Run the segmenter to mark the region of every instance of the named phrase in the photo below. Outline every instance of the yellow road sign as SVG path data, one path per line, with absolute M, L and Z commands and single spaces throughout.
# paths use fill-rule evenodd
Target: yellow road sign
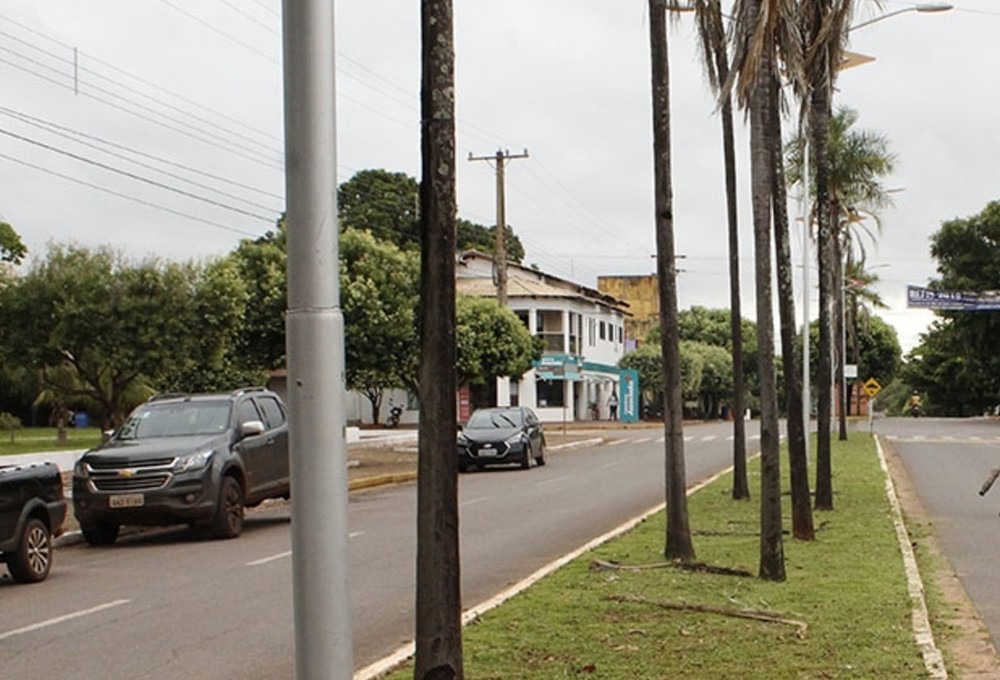
M 874 398 L 882 389 L 881 384 L 874 378 L 870 378 L 863 384 L 862 388 L 869 398 Z

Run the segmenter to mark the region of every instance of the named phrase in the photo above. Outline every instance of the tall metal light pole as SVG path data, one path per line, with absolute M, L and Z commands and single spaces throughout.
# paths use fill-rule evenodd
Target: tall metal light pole
M 292 508 L 292 556 L 296 678 L 303 680 L 350 680 L 353 676 L 350 592 L 348 585 L 347 474 L 345 429 L 344 326 L 339 304 L 336 184 L 334 21 L 333 0 L 284 0 L 283 25 L 288 277 L 287 343 L 291 484 L 295 498 Z
M 911 12 L 929 13 L 944 12 L 953 9 L 953 4 L 942 2 L 931 2 L 929 3 L 920 3 L 882 14 L 878 16 L 850 27 L 850 32 L 901 14 Z

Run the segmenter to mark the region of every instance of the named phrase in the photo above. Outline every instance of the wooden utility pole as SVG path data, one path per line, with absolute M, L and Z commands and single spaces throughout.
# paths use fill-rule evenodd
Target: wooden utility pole
M 496 241 L 494 259 L 494 280 L 497 290 L 497 298 L 500 306 L 506 306 L 507 296 L 507 271 L 505 203 L 505 160 L 528 158 L 528 153 L 526 148 L 522 154 L 512 154 L 508 151 L 498 150 L 494 156 L 483 156 L 475 157 L 470 152 L 469 161 L 495 161 L 496 187 Z

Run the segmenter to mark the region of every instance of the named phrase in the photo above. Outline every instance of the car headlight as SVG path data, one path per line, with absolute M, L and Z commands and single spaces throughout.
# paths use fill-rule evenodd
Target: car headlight
M 466 437 L 464 433 L 460 433 L 457 437 L 457 441 L 458 445 L 464 447 L 469 445 L 469 441 L 467 437 Z
M 519 444 L 522 440 L 522 433 L 517 433 L 507 438 L 506 443 L 509 445 L 515 445 Z
M 81 458 L 75 463 L 73 471 L 74 475 L 75 476 L 83 478 L 89 478 L 89 467 L 83 458 Z
M 173 472 L 178 473 L 196 471 L 205 468 L 210 462 L 213 451 L 204 451 L 197 453 L 177 458 L 173 466 Z

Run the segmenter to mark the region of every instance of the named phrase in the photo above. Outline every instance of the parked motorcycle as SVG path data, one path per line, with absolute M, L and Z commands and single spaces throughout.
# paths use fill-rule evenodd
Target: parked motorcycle
M 387 427 L 393 428 L 399 425 L 404 408 L 400 405 L 390 404 L 389 412 L 386 423 Z

